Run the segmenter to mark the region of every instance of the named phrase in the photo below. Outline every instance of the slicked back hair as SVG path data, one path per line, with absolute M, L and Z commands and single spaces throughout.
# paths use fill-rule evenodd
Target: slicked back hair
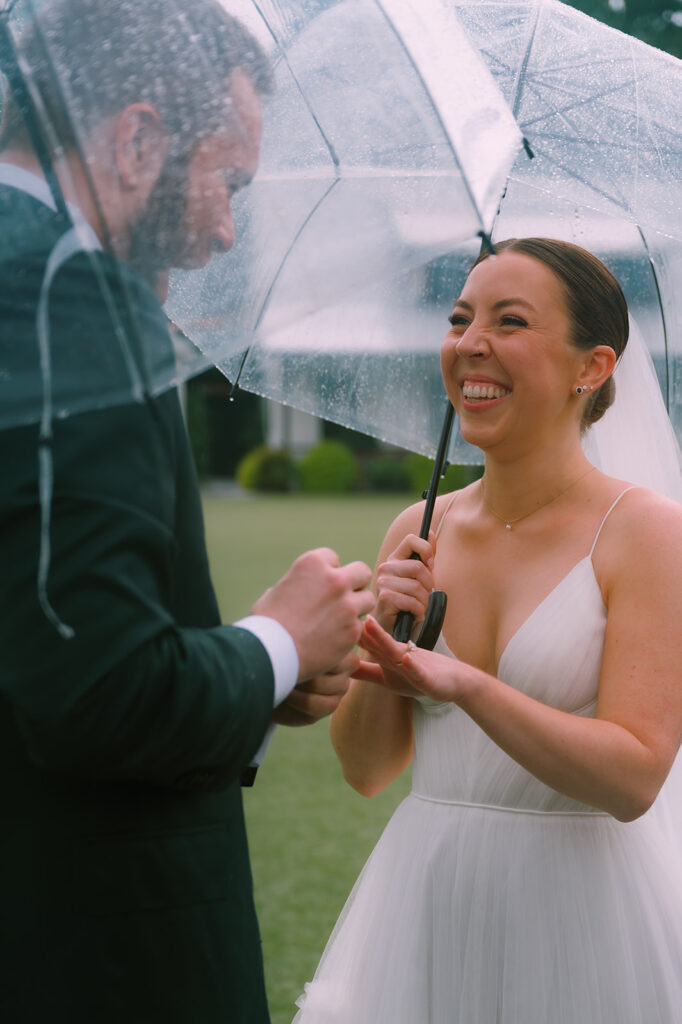
M 28 65 L 42 105 L 61 145 L 69 149 L 76 139 L 85 139 L 102 121 L 134 103 L 147 103 L 156 110 L 175 147 L 190 149 L 195 142 L 225 126 L 227 114 L 226 102 L 229 78 L 238 67 L 246 73 L 259 96 L 270 94 L 273 81 L 270 60 L 253 35 L 216 0 L 125 0 L 120 4 L 107 0 L 55 0 L 42 9 L 20 37 L 20 59 Z M 23 116 L 9 91 L 5 97 L 0 135 L 0 149 L 26 139 Z M 55 88 L 53 65 L 58 65 L 58 78 L 63 82 L 76 130 L 71 131 L 71 117 L 64 114 L 61 90 Z

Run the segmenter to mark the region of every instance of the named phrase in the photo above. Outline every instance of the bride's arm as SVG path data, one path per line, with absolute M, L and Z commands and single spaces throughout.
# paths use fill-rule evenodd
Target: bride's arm
M 412 700 L 355 678 L 331 720 L 330 735 L 347 781 L 362 794 L 368 796 L 376 795 L 409 765 L 413 755 Z M 433 548 L 415 536 L 419 531 L 424 503 L 409 507 L 397 518 L 389 529 L 379 552 L 372 588 L 377 596 L 376 616 L 385 630 L 392 632 L 397 612 L 403 610 L 413 613 L 417 621 L 423 618 L 429 592 L 432 588 L 431 572 L 425 563 L 409 560 L 409 553 L 417 547 L 426 561 Z
M 451 700 L 458 704 L 501 748 L 536 777 L 558 791 L 629 822 L 649 809 L 666 777 L 680 745 L 682 723 L 682 509 L 643 491 L 629 507 L 631 511 L 608 531 L 601 560 L 606 565 L 608 616 L 596 718 L 583 718 L 546 706 L 474 667 L 425 651 L 405 651 L 368 620 L 364 634 L 365 647 L 385 666 L 403 663 L 402 687 L 393 675 L 392 686 L 405 694 L 422 692 L 438 700 Z M 371 678 L 376 667 L 368 666 L 365 676 Z

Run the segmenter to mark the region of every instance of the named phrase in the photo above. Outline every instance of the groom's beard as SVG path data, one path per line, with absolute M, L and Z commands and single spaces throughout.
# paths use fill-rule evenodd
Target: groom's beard
M 127 262 L 154 288 L 159 277 L 166 276 L 170 268 L 179 265 L 187 244 L 186 211 L 189 180 L 189 156 L 178 158 L 169 156 L 165 161 L 158 179 L 151 192 L 143 210 L 130 228 L 128 257 Z

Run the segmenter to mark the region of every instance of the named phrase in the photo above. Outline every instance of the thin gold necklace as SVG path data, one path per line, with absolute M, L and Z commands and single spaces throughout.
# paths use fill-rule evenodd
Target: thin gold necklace
M 504 524 L 507 531 L 512 531 L 512 525 L 517 523 L 522 520 L 527 518 L 557 500 L 588 475 L 595 467 L 591 467 L 574 480 L 562 490 L 541 505 L 522 515 L 512 519 L 502 516 L 492 507 L 487 498 L 485 492 L 485 483 L 483 477 L 481 481 L 481 490 L 484 503 L 492 515 L 497 519 Z

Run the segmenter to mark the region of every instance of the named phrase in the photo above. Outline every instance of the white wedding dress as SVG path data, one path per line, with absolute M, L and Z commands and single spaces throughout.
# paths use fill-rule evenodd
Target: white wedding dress
M 652 809 L 633 823 L 624 823 L 550 789 L 510 758 L 458 707 L 421 700 L 414 707 L 415 750 L 412 791 L 395 812 L 350 895 L 311 984 L 301 998 L 295 1024 L 678 1024 L 682 1019 L 682 808 L 669 799 L 676 784 L 679 796 L 680 758 Z M 576 715 L 594 715 L 607 612 L 594 573 L 590 550 L 535 609 L 509 642 L 499 662 L 498 678 L 536 699 Z M 450 654 L 441 638 L 436 649 Z

